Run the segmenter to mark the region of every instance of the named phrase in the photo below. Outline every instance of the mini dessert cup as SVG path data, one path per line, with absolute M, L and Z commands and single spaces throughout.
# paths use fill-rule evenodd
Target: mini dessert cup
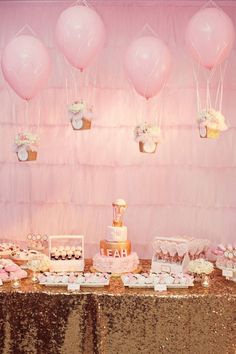
M 207 288 L 211 287 L 210 286 L 210 276 L 206 274 L 202 274 L 201 277 L 201 283 L 202 287 Z
M 11 287 L 14 289 L 20 288 L 21 284 L 21 280 L 16 277 L 17 278 L 13 278 L 11 281 Z
M 38 279 L 37 272 L 35 271 L 33 271 L 31 279 L 32 283 L 38 283 Z

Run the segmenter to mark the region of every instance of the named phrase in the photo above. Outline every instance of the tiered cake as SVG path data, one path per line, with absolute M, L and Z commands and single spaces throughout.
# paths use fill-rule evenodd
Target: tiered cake
M 139 262 L 137 254 L 131 251 L 131 242 L 127 238 L 127 228 L 123 222 L 123 216 L 128 204 L 122 199 L 118 199 L 112 203 L 113 209 L 113 222 L 112 226 L 108 226 L 105 240 L 100 240 L 100 253 L 96 254 L 93 259 L 93 266 L 97 271 L 104 272 L 109 272 L 118 274 L 122 273 L 131 272 L 137 269 Z

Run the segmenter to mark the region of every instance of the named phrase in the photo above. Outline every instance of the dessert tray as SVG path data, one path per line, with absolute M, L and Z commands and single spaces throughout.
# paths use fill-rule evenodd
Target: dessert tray
M 49 236 L 49 248 L 50 268 L 49 266 L 51 272 L 82 272 L 84 269 L 84 236 L 80 235 L 56 235 L 52 236 Z
M 101 287 L 108 286 L 110 281 L 110 275 L 106 273 L 81 273 L 67 272 L 55 273 L 57 274 L 50 272 L 45 272 L 39 275 L 38 276 L 39 284 L 41 285 L 53 287 L 56 286 L 67 286 L 70 284 L 77 284 L 81 286 L 88 287 Z
M 216 267 L 221 270 L 222 270 L 222 276 L 224 276 L 227 280 L 231 280 L 235 282 L 236 282 L 236 262 L 233 262 L 235 263 L 225 260 L 222 256 L 222 258 L 217 259 L 216 263 Z
M 139 274 L 135 274 L 129 273 L 131 274 L 123 275 L 121 278 L 123 282 L 124 286 L 131 288 L 155 288 L 165 290 L 165 286 L 167 289 L 172 288 L 187 288 L 194 285 L 193 280 L 194 282 L 194 277 L 190 275 L 182 273 L 176 274 L 159 273 L 157 274 L 152 273 L 150 274 L 145 273 Z

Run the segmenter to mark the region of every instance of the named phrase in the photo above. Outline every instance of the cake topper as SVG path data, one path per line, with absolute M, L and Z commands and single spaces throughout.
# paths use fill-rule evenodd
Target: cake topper
M 117 199 L 112 203 L 113 211 L 113 226 L 117 227 L 121 227 L 124 225 L 123 218 L 124 213 L 127 207 L 127 206 L 126 202 L 122 199 Z

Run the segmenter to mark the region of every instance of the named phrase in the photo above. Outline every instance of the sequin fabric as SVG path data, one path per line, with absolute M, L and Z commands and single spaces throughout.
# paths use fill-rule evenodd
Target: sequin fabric
M 163 293 L 157 293 L 150 289 L 125 289 L 120 278 L 112 278 L 109 287 L 103 288 L 82 288 L 79 293 L 68 293 L 65 288 L 48 288 L 38 285 L 33 285 L 29 279 L 23 280 L 21 288 L 14 291 L 9 283 L 0 288 L 0 353 L 7 354 L 137 354 L 157 354 L 161 353 L 186 354 L 236 354 L 236 284 L 226 280 L 220 275 L 220 271 L 216 270 L 213 274 L 210 288 L 204 290 L 199 283 L 189 289 L 172 289 Z M 147 272 L 150 268 L 150 261 L 142 261 L 143 270 Z M 90 269 L 91 261 L 87 261 L 86 268 Z

